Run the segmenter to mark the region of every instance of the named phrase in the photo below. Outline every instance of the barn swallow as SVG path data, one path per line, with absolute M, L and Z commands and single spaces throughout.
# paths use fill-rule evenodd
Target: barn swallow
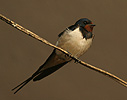
M 93 31 L 93 27 L 95 26 L 92 22 L 92 21 L 86 18 L 83 18 L 79 20 L 74 24 L 67 28 L 62 32 L 58 35 L 58 39 L 56 43 L 56 46 L 60 47 L 65 50 L 72 54 L 74 56 L 78 58 L 86 52 L 91 45 L 94 37 Z M 22 88 L 29 82 L 32 81 L 30 80 L 36 81 L 40 80 L 56 71 L 57 70 L 69 62 L 73 60 L 60 51 L 56 49 L 54 49 L 50 56 L 48 58 L 43 65 L 41 65 L 37 71 L 30 77 L 20 84 L 14 88 L 13 87 L 12 91 L 16 89 L 17 89 L 14 93 L 14 94 L 16 93 Z

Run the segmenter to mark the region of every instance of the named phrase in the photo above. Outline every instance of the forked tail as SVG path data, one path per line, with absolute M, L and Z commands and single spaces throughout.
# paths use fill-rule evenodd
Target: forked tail
M 29 82 L 32 81 L 30 80 L 36 81 L 40 80 L 47 76 L 51 74 L 63 66 L 69 62 L 70 61 L 67 61 L 59 59 L 59 57 L 55 55 L 57 54 L 53 53 L 56 51 L 54 50 L 53 52 L 49 57 L 44 64 L 40 66 L 38 70 L 30 77 L 26 80 L 11 90 L 14 91 L 15 90 L 14 94 L 15 94 L 21 89 Z M 54 63 L 54 65 L 51 64 Z M 42 68 L 45 67 L 45 69 Z
M 34 78 L 32 75 L 31 77 L 24 81 L 25 81 L 18 85 L 19 85 L 12 89 L 13 92 L 15 89 L 16 91 L 13 93 L 15 94 L 29 82 Z M 17 90 L 16 90 L 17 89 Z

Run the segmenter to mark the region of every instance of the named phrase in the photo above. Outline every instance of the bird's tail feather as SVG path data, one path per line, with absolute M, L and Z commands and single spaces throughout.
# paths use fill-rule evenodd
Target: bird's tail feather
M 57 70 L 70 61 L 58 60 L 59 58 L 57 55 L 56 57 L 55 50 L 53 52 L 42 66 L 40 66 L 38 70 L 30 77 L 20 84 L 14 88 L 13 87 L 12 91 L 17 90 L 13 93 L 15 94 L 21 89 L 29 82 L 32 80 L 35 81 L 39 80 L 49 75 Z M 51 64 L 57 61 L 58 61 L 56 65 L 56 62 L 54 66 L 52 66 L 50 64 Z M 44 70 L 43 69 L 42 71 L 43 67 L 47 68 Z M 47 65 L 45 64 L 49 64 L 50 65 Z M 45 67 L 48 66 L 48 68 Z
M 57 70 L 62 67 L 64 65 L 69 62 L 67 61 L 61 64 L 58 64 L 58 65 L 52 67 L 47 69 L 41 72 L 39 72 L 40 70 L 39 68 L 33 75 L 24 81 L 22 83 L 16 86 L 15 88 L 12 89 L 13 92 L 15 89 L 16 91 L 13 93 L 16 94 L 20 89 L 22 89 L 28 82 L 30 82 L 31 80 L 36 81 L 41 79 L 49 75 Z M 41 66 L 42 67 L 44 66 L 44 64 Z M 16 89 L 17 89 L 17 90 Z
M 19 90 L 22 89 L 26 84 L 29 83 L 34 77 L 39 74 L 39 70 L 36 71 L 33 75 L 12 89 L 12 91 L 16 90 L 14 93 L 15 95 Z M 43 67 L 43 65 L 41 67 Z M 17 89 L 17 90 L 16 89 Z
M 12 92 L 13 90 L 16 90 L 16 91 L 13 93 L 16 94 L 22 88 L 35 77 L 32 76 L 17 86 L 19 85 L 12 89 Z M 17 89 L 17 90 L 16 89 Z
M 57 70 L 61 68 L 63 66 L 69 62 L 67 60 L 66 62 L 56 65 L 46 69 L 41 72 L 38 73 L 33 79 L 33 81 L 37 81 L 44 78 L 45 77 L 53 73 Z

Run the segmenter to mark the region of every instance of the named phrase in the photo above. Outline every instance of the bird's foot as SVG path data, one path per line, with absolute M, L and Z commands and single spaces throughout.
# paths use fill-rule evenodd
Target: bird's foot
M 71 53 L 67 51 L 68 53 L 68 55 L 65 54 L 65 57 L 71 57 L 72 54 Z
M 80 62 L 77 57 L 76 59 L 73 60 L 75 60 L 74 63 L 78 64 Z

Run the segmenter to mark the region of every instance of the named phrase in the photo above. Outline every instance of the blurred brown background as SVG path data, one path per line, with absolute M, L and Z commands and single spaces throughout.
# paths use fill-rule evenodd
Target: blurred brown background
M 93 44 L 86 54 L 81 57 L 82 60 L 98 67 L 106 70 L 113 73 L 127 81 L 127 24 L 127 0 L 69 0 L 9 0 L 0 0 L 0 13 L 20 24 L 34 32 L 35 32 L 40 36 L 55 44 L 57 39 L 57 35 L 67 27 L 75 23 L 78 19 L 83 18 L 88 18 L 92 20 L 96 25 L 94 29 L 95 37 Z M 85 100 L 127 100 L 127 88 L 124 87 L 112 80 L 79 64 L 70 63 L 48 77 L 42 80 L 35 83 L 31 82 L 18 93 L 15 96 L 11 90 L 11 89 L 27 78 L 38 69 L 39 66 L 44 63 L 44 62 L 50 54 L 53 49 L 50 47 L 32 38 L 13 28 L 0 20 L 0 83 L 0 100 Z

